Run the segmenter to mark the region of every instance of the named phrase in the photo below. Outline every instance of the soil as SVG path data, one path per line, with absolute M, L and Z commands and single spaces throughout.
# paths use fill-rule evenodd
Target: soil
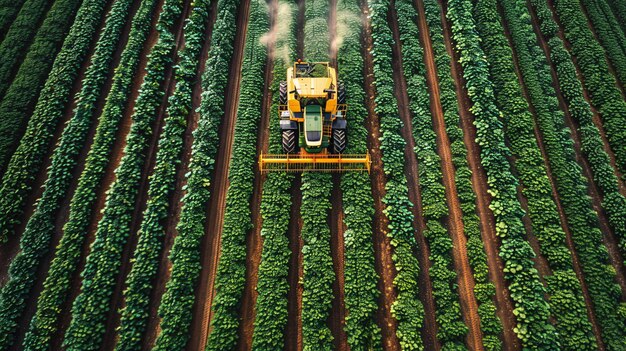
M 247 255 L 246 264 L 246 281 L 241 302 L 241 319 L 237 349 L 241 351 L 252 350 L 253 335 L 256 312 L 255 307 L 258 294 L 256 288 L 258 280 L 258 271 L 261 260 L 263 238 L 261 236 L 262 223 L 261 206 L 263 187 L 266 176 L 260 172 L 257 167 L 254 167 L 254 183 L 251 204 L 251 211 L 253 228 L 246 238 Z M 275 39 L 270 39 L 272 47 L 268 47 L 268 58 L 265 67 L 265 85 L 263 91 L 263 98 L 261 110 L 261 118 L 258 131 L 257 148 L 257 160 L 261 152 L 266 153 L 268 149 L 269 137 L 269 119 L 272 95 L 270 89 L 272 80 L 273 60 L 273 44 Z M 275 24 L 277 0 L 271 2 L 270 21 L 273 28 Z
M 217 2 L 214 0 L 211 7 L 207 29 L 205 36 L 206 40 L 201 51 L 197 79 L 192 91 L 192 111 L 187 118 L 187 126 L 183 138 L 183 151 L 181 157 L 181 164 L 177 170 L 175 187 L 172 193 L 168 207 L 168 216 L 165 222 L 165 234 L 163 240 L 163 249 L 161 250 L 158 271 L 150 297 L 148 322 L 143 341 L 143 350 L 152 348 L 160 331 L 159 326 L 158 308 L 171 272 L 171 263 L 168 256 L 177 234 L 176 226 L 179 221 L 182 205 L 181 200 L 184 193 L 183 188 L 186 183 L 185 175 L 188 171 L 189 162 L 191 157 L 191 147 L 193 140 L 192 132 L 197 128 L 199 113 L 194 111 L 200 106 L 201 84 L 201 78 L 208 55 L 212 30 L 216 15 Z
M 301 314 L 303 286 L 301 280 L 303 275 L 302 252 L 303 241 L 300 235 L 303 223 L 300 213 L 302 196 L 301 191 L 301 176 L 298 174 L 292 184 L 291 192 L 292 204 L 290 212 L 290 218 L 288 230 L 289 246 L 292 253 L 290 259 L 288 275 L 289 289 L 287 306 L 288 310 L 288 319 L 285 334 L 285 349 L 288 351 L 297 351 L 302 350 L 302 318 Z
M 445 41 L 448 52 L 452 58 L 451 68 L 457 90 L 459 109 L 465 144 L 468 150 L 468 161 L 472 174 L 472 186 L 477 198 L 477 212 L 480 219 L 481 232 L 488 262 L 490 280 L 496 287 L 495 302 L 497 309 L 497 314 L 503 325 L 502 341 L 505 350 L 521 350 L 521 343 L 512 329 L 517 325 L 513 313 L 513 306 L 503 272 L 503 263 L 498 253 L 498 248 L 500 241 L 495 232 L 495 220 L 493 214 L 489 208 L 491 197 L 487 191 L 487 184 L 485 171 L 480 163 L 480 156 L 479 147 L 476 143 L 476 130 L 470 110 L 471 104 L 465 86 L 465 81 L 462 75 L 462 69 L 459 63 L 457 54 L 452 47 L 452 41 L 449 24 L 443 14 L 442 19 Z M 440 0 L 440 5 L 445 11 L 446 7 Z
M 373 234 L 376 271 L 380 278 L 378 288 L 381 293 L 378 303 L 379 307 L 376 317 L 378 325 L 381 329 L 383 349 L 391 351 L 401 350 L 397 334 L 397 320 L 391 315 L 391 306 L 397 298 L 397 292 L 393 282 L 396 276 L 396 270 L 392 260 L 393 253 L 390 238 L 386 235 L 389 231 L 389 221 L 384 213 L 385 205 L 381 202 L 386 193 L 385 187 L 386 177 L 383 170 L 380 146 L 380 131 L 378 117 L 374 111 L 375 101 L 374 103 L 375 91 L 373 85 L 373 64 L 371 52 L 372 46 L 371 27 L 367 19 L 368 11 L 366 3 L 362 1 L 363 17 L 362 51 L 364 59 L 364 75 L 366 98 L 366 106 L 368 113 L 366 124 L 368 135 L 367 143 L 372 162 L 370 174 L 375 214 L 373 224 Z
M 446 130 L 443 109 L 441 105 L 439 86 L 433 50 L 422 3 L 418 2 L 419 21 L 421 41 L 424 48 L 424 58 L 427 74 L 427 83 L 430 91 L 431 111 L 434 117 L 433 124 L 437 136 L 439 153 L 442 162 L 443 180 L 449 212 L 448 223 L 450 233 L 454 242 L 453 251 L 454 265 L 459 273 L 458 278 L 459 295 L 465 323 L 469 328 L 467 344 L 471 350 L 483 350 L 482 334 L 478 312 L 478 305 L 473 292 L 475 283 L 472 271 L 469 262 L 467 251 L 467 241 L 462 220 L 462 213 L 455 182 L 455 171 L 453 163 L 450 142 Z
M 211 196 L 207 210 L 207 223 L 205 227 L 205 236 L 202 241 L 200 255 L 202 269 L 197 287 L 188 349 L 193 350 L 204 350 L 210 331 L 210 325 L 213 313 L 212 306 L 215 293 L 214 285 L 221 248 L 221 235 L 223 228 L 223 220 L 225 211 L 226 199 L 229 183 L 228 176 L 237 111 L 243 54 L 249 14 L 249 0 L 244 0 L 240 5 L 237 17 L 237 29 L 235 37 L 234 50 L 229 73 L 229 79 L 225 93 L 224 118 L 219 128 L 220 142 L 216 159 L 214 177 L 211 186 Z

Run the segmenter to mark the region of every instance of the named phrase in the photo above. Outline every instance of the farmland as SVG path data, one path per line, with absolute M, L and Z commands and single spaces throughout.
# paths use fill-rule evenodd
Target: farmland
M 626 4 L 615 0 L 0 0 L 0 350 L 513 350 L 626 351 Z M 287 72 L 296 60 L 330 62 L 344 88 L 347 107 L 346 154 L 367 154 L 372 158 L 369 172 L 260 172 L 260 154 L 281 154 L 285 140 L 279 125 Z

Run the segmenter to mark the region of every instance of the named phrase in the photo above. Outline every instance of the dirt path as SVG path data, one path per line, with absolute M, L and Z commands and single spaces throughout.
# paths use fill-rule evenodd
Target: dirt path
M 181 201 L 184 193 L 183 188 L 186 183 L 185 175 L 188 171 L 188 167 L 191 156 L 191 147 L 193 140 L 192 132 L 196 129 L 199 113 L 195 111 L 200 105 L 201 94 L 202 90 L 201 79 L 208 53 L 211 35 L 216 16 L 217 1 L 214 1 L 211 6 L 208 25 L 205 35 L 206 40 L 203 45 L 200 58 L 200 65 L 197 74 L 197 80 L 193 87 L 192 94 L 192 111 L 187 118 L 187 126 L 183 139 L 183 151 L 181 157 L 181 163 L 177 170 L 175 184 L 168 207 L 168 216 L 165 222 L 165 231 L 162 250 L 160 254 L 159 265 L 153 288 L 150 297 L 148 322 L 143 338 L 142 348 L 147 350 L 152 348 L 160 330 L 158 312 L 159 305 L 171 272 L 171 265 L 168 256 L 177 234 L 176 226 L 180 219 Z
M 389 13 L 389 23 L 396 43 L 392 49 L 393 53 L 394 93 L 398 103 L 399 113 L 404 125 L 402 136 L 406 143 L 404 154 L 404 158 L 407 163 L 405 169 L 410 200 L 414 205 L 412 209 L 414 226 L 416 228 L 415 237 L 420 249 L 417 256 L 420 265 L 419 284 L 419 294 L 424 307 L 425 317 L 422 333 L 424 345 L 428 350 L 441 350 L 441 345 L 437 338 L 437 332 L 438 326 L 435 312 L 436 308 L 434 300 L 432 283 L 429 272 L 431 266 L 430 259 L 430 250 L 423 233 L 426 227 L 423 217 L 422 200 L 419 183 L 419 166 L 414 153 L 415 143 L 413 138 L 412 127 L 406 84 L 404 80 L 401 59 L 401 50 L 399 44 L 399 35 L 395 13 L 392 9 Z
M 459 273 L 458 278 L 459 295 L 465 323 L 469 328 L 467 343 L 470 350 L 482 350 L 483 346 L 477 302 L 473 291 L 475 283 L 467 253 L 467 239 L 465 235 L 460 205 L 455 182 L 455 170 L 453 165 L 449 138 L 446 132 L 446 127 L 440 97 L 439 85 L 432 45 L 422 3 L 418 1 L 418 8 L 420 35 L 420 40 L 424 49 L 424 62 L 426 66 L 427 82 L 430 92 L 431 112 L 434 118 L 433 124 L 437 137 L 439 154 L 441 159 L 446 198 L 449 210 L 448 225 L 453 241 L 453 255 L 454 265 Z
M 200 255 L 202 269 L 196 293 L 188 350 L 204 350 L 210 330 L 210 323 L 213 313 L 212 306 L 215 293 L 214 285 L 221 248 L 221 236 L 229 181 L 228 176 L 237 111 L 243 54 L 249 14 L 249 0 L 243 0 L 240 5 L 237 17 L 234 49 L 229 72 L 229 78 L 225 93 L 224 118 L 219 128 L 220 142 L 216 159 L 214 177 L 211 187 L 211 197 L 207 211 L 207 223 L 205 227 L 205 236 L 202 241 Z
M 580 139 L 574 139 L 576 152 L 576 161 L 582 167 L 584 176 L 588 179 L 588 192 L 592 200 L 593 208 L 597 212 L 599 221 L 599 227 L 603 234 L 603 242 L 608 250 L 610 262 L 616 270 L 616 280 L 620 287 L 622 292 L 622 301 L 626 301 L 626 268 L 624 264 L 624 260 L 619 250 L 618 242 L 615 234 L 609 226 L 607 216 L 601 205 L 601 193 L 596 183 L 593 179 L 590 167 L 586 159 L 580 155 Z M 563 28 L 557 16 L 552 0 L 548 0 L 548 5 L 559 28 L 558 35 L 565 45 L 567 50 L 571 52 L 571 46 L 564 36 Z M 576 60 L 573 57 L 573 61 L 578 73 L 580 74 Z M 541 42 L 546 40 L 540 35 Z M 561 93 L 557 86 L 557 94 Z M 571 114 L 568 119 L 572 121 Z M 534 16 L 534 11 L 530 11 Z M 537 23 L 533 24 L 536 28 Z M 579 74 L 579 78 L 583 82 Z M 562 101 L 562 94 L 560 96 Z
M 292 184 L 291 192 L 292 202 L 288 231 L 289 243 L 289 247 L 292 253 L 290 259 L 288 275 L 289 288 L 287 308 L 288 308 L 288 319 L 285 334 L 285 349 L 288 351 L 297 351 L 302 350 L 302 324 L 301 311 L 303 286 L 300 281 L 303 275 L 302 251 L 303 242 L 300 234 L 303 223 L 300 213 L 302 193 L 301 192 L 301 176 L 297 174 Z
M 490 280 L 496 287 L 495 303 L 497 308 L 497 314 L 503 325 L 503 331 L 502 338 L 505 350 L 521 350 L 521 343 L 512 329 L 517 325 L 513 313 L 513 307 L 503 272 L 504 266 L 498 252 L 500 241 L 496 235 L 493 214 L 489 208 L 490 195 L 487 190 L 486 174 L 480 163 L 480 155 L 479 148 L 476 142 L 476 129 L 473 123 L 473 117 L 470 112 L 470 102 L 467 93 L 461 67 L 458 60 L 458 54 L 452 49 L 452 40 L 449 25 L 444 15 L 446 8 L 441 0 L 439 5 L 443 8 L 442 21 L 445 41 L 448 52 L 452 59 L 451 71 L 455 80 L 461 120 L 461 126 L 464 132 L 464 139 L 468 152 L 468 161 L 472 174 L 472 186 L 477 198 L 477 210 L 480 220 L 481 233 L 487 256 Z
M 332 207 L 329 217 L 329 227 L 331 234 L 331 252 L 336 279 L 334 279 L 332 288 L 334 297 L 332 303 L 328 324 L 334 339 L 333 342 L 335 350 L 341 351 L 345 351 L 349 349 L 347 342 L 347 335 L 344 329 L 346 316 L 345 297 L 345 280 L 344 269 L 345 265 L 344 244 L 344 233 L 346 229 L 344 222 L 343 201 L 343 194 L 340 186 L 342 177 L 338 174 L 333 174 L 332 178 L 333 186 L 330 199 Z M 331 46 L 329 58 L 333 67 L 337 68 L 337 49 L 336 45 L 337 27 L 337 0 L 329 0 L 330 6 L 328 22 Z
M 560 199 L 557 192 L 551 167 L 549 163 L 542 134 L 539 130 L 536 121 L 536 110 L 529 101 L 530 112 L 535 120 L 534 127 L 534 133 L 537 140 L 547 173 L 551 188 L 552 196 L 555 202 L 562 226 L 566 236 L 566 243 L 572 255 L 573 265 L 574 270 L 580 283 L 589 319 L 591 323 L 593 332 L 598 343 L 598 347 L 601 351 L 605 349 L 603 344 L 599 327 L 594 313 L 592 309 L 592 302 L 580 265 L 577 253 L 573 244 L 571 232 L 570 232 L 567 219 Z M 523 81 L 519 66 L 519 62 L 513 48 L 513 61 L 517 77 L 526 100 L 530 101 L 527 88 Z M 564 102 L 563 98 L 557 85 L 555 83 L 555 87 L 561 110 L 564 111 L 566 119 L 571 120 L 571 116 Z M 546 51 L 547 45 L 543 37 L 539 35 L 540 44 L 544 50 L 548 62 L 551 63 L 548 52 Z M 505 33 L 510 44 L 513 43 L 509 29 L 505 26 Z M 556 83 L 556 77 L 554 68 L 551 64 L 553 79 Z
M 367 143 L 372 161 L 370 176 L 375 214 L 373 222 L 373 235 L 376 272 L 379 276 L 378 288 L 381 293 L 378 304 L 377 322 L 381 330 L 383 349 L 390 351 L 396 351 L 401 349 L 397 335 L 397 320 L 391 315 L 391 306 L 398 296 L 393 282 L 396 276 L 396 271 L 392 258 L 393 254 L 391 244 L 391 239 L 386 235 L 389 231 L 389 221 L 384 213 L 385 205 L 381 202 L 386 193 L 385 189 L 386 179 L 382 165 L 379 121 L 374 109 L 375 104 L 374 100 L 375 94 L 373 86 L 373 65 L 371 53 L 372 41 L 370 24 L 367 19 L 368 11 L 366 3 L 362 1 L 363 16 L 362 51 L 364 58 L 364 86 L 366 94 L 366 106 L 368 113 L 366 124 L 368 135 Z
M 248 351 L 252 350 L 253 335 L 256 312 L 255 308 L 257 296 L 258 271 L 261 260 L 263 240 L 261 236 L 262 222 L 261 207 L 263 188 L 266 175 L 259 172 L 258 168 L 254 166 L 254 182 L 251 203 L 251 211 L 253 228 L 246 238 L 247 257 L 246 264 L 246 282 L 241 303 L 241 321 L 239 329 L 239 336 L 237 349 L 241 351 Z M 270 90 L 273 76 L 273 55 L 275 39 L 275 35 L 268 41 L 272 44 L 268 48 L 268 57 L 265 67 L 265 73 L 261 117 L 258 132 L 256 160 L 259 155 L 268 151 L 269 139 L 269 123 L 270 109 L 272 102 L 272 94 Z M 275 27 L 278 1 L 272 0 L 269 13 L 271 28 Z

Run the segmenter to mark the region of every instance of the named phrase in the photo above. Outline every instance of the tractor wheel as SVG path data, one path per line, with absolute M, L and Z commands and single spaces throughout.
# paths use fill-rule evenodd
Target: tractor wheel
M 286 81 L 282 81 L 280 82 L 279 91 L 279 104 L 282 105 L 286 105 L 288 101 L 287 83 Z
M 332 134 L 332 153 L 336 154 L 340 154 L 344 152 L 346 147 L 346 133 L 345 129 L 333 129 Z
M 284 153 L 290 154 L 292 153 L 296 153 L 297 151 L 297 135 L 296 130 L 283 130 L 282 133 L 282 144 Z
M 338 82 L 337 97 L 337 103 L 340 104 L 345 104 L 346 102 L 346 95 L 345 86 L 343 82 Z

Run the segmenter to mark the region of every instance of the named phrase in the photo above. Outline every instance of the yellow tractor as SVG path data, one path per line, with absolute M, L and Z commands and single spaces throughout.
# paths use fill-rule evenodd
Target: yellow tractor
M 347 122 L 346 118 L 347 106 L 345 102 L 345 90 L 343 84 L 337 81 L 336 70 L 330 66 L 328 62 L 303 62 L 299 60 L 287 70 L 287 80 L 280 83 L 278 112 L 282 139 L 283 154 L 273 155 L 261 155 L 259 159 L 260 171 L 290 171 L 294 172 L 313 171 L 332 172 L 355 171 L 369 171 L 371 163 L 369 153 L 358 155 L 348 155 L 343 153 L 347 143 L 346 134 Z

